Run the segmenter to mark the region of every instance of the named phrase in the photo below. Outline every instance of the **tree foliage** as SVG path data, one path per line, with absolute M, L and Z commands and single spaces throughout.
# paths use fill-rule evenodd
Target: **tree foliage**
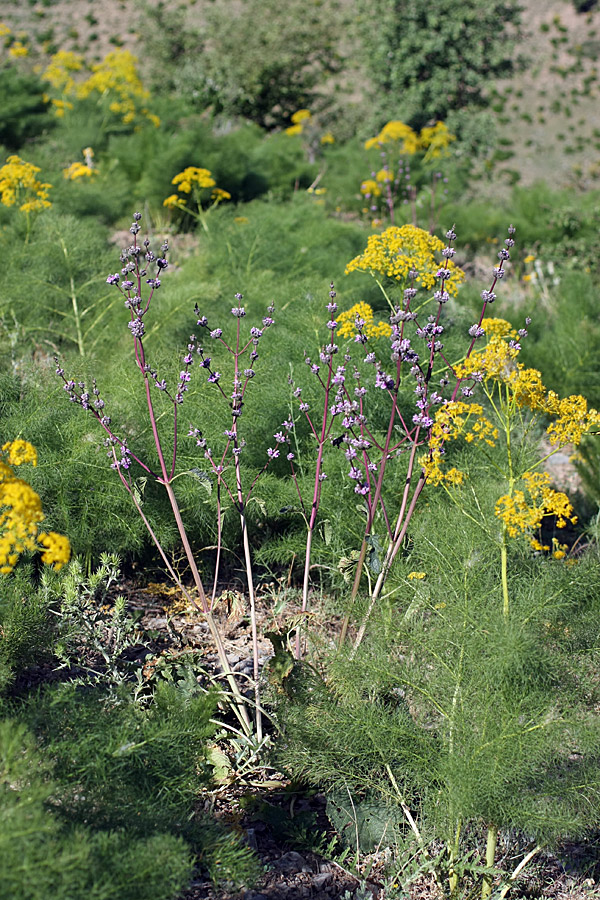
M 365 63 L 378 95 L 376 105 L 382 116 L 398 118 L 418 129 L 432 119 L 445 120 L 449 112 L 471 106 L 484 107 L 484 89 L 491 78 L 511 76 L 517 64 L 512 53 L 519 35 L 520 7 L 515 0 L 467 0 L 458 7 L 452 0 L 438 0 L 425 4 L 417 0 L 359 0 L 362 11 L 362 41 L 365 52 Z M 374 20 L 377 27 L 369 27 Z

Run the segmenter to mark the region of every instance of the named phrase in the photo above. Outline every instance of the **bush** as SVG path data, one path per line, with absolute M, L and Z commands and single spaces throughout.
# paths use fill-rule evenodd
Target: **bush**
M 365 64 L 375 88 L 374 106 L 382 124 L 386 119 L 399 118 L 418 130 L 433 120 L 447 120 L 449 112 L 467 107 L 482 107 L 486 105 L 484 91 L 491 78 L 509 77 L 516 67 L 514 52 L 520 20 L 520 8 L 515 0 L 468 0 L 458 9 L 452 0 L 439 0 L 425 5 L 419 0 L 376 0 L 361 4 L 361 35 Z
M 36 76 L 23 74 L 14 68 L 2 68 L 0 72 L 0 95 L 2 99 L 2 108 L 0 116 L 0 142 L 11 152 L 17 151 L 27 142 L 40 136 L 51 129 L 55 121 L 48 112 L 49 102 L 44 96 L 44 86 Z
M 299 109 L 324 103 L 319 89 L 330 75 L 339 70 L 341 61 L 338 44 L 344 24 L 340 3 L 336 0 L 315 1 L 295 0 L 282 4 L 274 0 L 242 0 L 239 12 L 233 16 L 227 0 L 219 0 L 206 8 L 206 27 L 202 33 L 189 34 L 189 26 L 178 19 L 168 22 L 171 17 L 160 12 L 154 14 L 158 28 L 154 33 L 151 47 L 157 47 L 156 58 L 166 64 L 166 75 L 173 89 L 197 100 L 202 105 L 212 105 L 215 112 L 228 116 L 241 116 L 269 128 L 289 123 L 291 115 Z M 158 69 L 155 78 L 164 83 L 164 72 Z M 190 42 L 195 51 L 190 53 Z
M 65 822 L 59 810 L 61 791 L 57 782 L 49 778 L 46 757 L 40 753 L 31 734 L 23 724 L 11 719 L 4 719 L 0 724 L 0 792 L 2 796 L 0 807 L 0 876 L 6 895 L 16 900 L 78 900 L 82 897 L 98 900 L 120 900 L 125 896 L 134 900 L 143 900 L 150 894 L 157 900 L 169 900 L 186 885 L 191 875 L 192 861 L 190 850 L 183 839 L 172 835 L 156 833 L 145 837 L 136 837 L 122 830 L 106 831 L 94 830 L 84 825 L 75 827 Z

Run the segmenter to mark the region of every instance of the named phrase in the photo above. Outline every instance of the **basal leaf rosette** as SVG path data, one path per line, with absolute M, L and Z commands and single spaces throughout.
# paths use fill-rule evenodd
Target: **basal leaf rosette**
M 27 482 L 15 475 L 14 468 L 29 461 L 33 466 L 37 466 L 37 452 L 31 444 L 23 440 L 4 443 L 0 453 L 0 572 L 6 574 L 12 571 L 22 553 L 28 551 L 42 551 L 42 561 L 58 570 L 69 560 L 71 551 L 68 539 L 64 536 L 53 532 L 39 532 L 39 524 L 45 519 L 40 498 Z
M 345 270 L 347 274 L 359 270 L 370 272 L 374 277 L 381 275 L 403 284 L 411 277 L 411 273 L 415 272 L 415 286 L 428 290 L 433 289 L 438 279 L 438 273 L 442 267 L 450 272 L 444 283 L 444 288 L 450 296 L 456 296 L 460 284 L 465 278 L 464 272 L 451 259 L 444 259 L 443 264 L 437 257 L 446 246 L 440 239 L 424 230 L 412 225 L 408 224 L 400 227 L 394 226 L 388 228 L 380 234 L 371 235 L 368 239 L 366 250 L 349 262 Z

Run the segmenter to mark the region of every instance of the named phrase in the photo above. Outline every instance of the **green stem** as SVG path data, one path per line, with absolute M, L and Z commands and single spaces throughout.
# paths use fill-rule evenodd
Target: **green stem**
M 70 286 L 70 296 L 72 304 L 74 318 L 77 337 L 77 343 L 80 355 L 84 358 L 85 354 L 81 324 L 81 318 L 78 307 L 78 303 L 74 280 L 69 263 L 69 257 L 68 250 L 64 241 L 60 239 L 61 246 L 69 274 Z
M 508 588 L 507 565 L 507 542 L 508 536 L 506 526 L 503 527 L 501 554 L 501 575 L 503 599 L 503 614 L 506 621 L 509 617 L 510 605 Z
M 459 876 L 454 867 L 459 854 L 460 838 L 462 826 L 462 821 L 458 820 L 453 840 L 448 843 L 449 862 L 448 877 L 449 889 L 451 898 L 455 897 L 458 890 L 459 882 Z
M 489 825 L 487 834 L 485 863 L 488 869 L 493 868 L 495 860 L 498 834 L 497 826 Z M 493 880 L 493 875 L 491 873 L 484 875 L 482 884 L 481 895 L 482 900 L 487 900 L 491 896 Z

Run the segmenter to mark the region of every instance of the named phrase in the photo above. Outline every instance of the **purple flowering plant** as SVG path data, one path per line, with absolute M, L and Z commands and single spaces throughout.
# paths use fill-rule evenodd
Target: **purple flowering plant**
M 431 456 L 430 441 L 436 410 L 461 394 L 468 397 L 477 381 L 477 372 L 459 378 L 444 353 L 442 311 L 448 296 L 446 287 L 452 271 L 444 262 L 437 272 L 437 289 L 422 303 L 417 270 L 410 270 L 400 304 L 391 303 L 388 361 L 380 359 L 381 337 L 371 338 L 363 318 L 355 317 L 354 354 L 338 340 L 338 307 L 333 283 L 330 288 L 325 327 L 327 335 L 317 358 L 306 356 L 304 361 L 324 400 L 313 407 L 303 396 L 302 388 L 290 380 L 297 413 L 289 416 L 274 434 L 261 469 L 244 486 L 241 460 L 247 443 L 240 429 L 249 385 L 255 378 L 263 333 L 274 324 L 274 306 L 269 306 L 260 326 L 252 326 L 244 337 L 242 323 L 247 313 L 240 293 L 230 311 L 235 321 L 235 337 L 231 341 L 196 308 L 196 334 L 190 334 L 174 384 L 152 365 L 146 354 L 147 318 L 168 263 L 166 242 L 156 257 L 148 240 L 139 241 L 141 214 L 136 213 L 131 227 L 132 243 L 120 253 L 121 271 L 110 274 L 105 281 L 120 294 L 129 317 L 127 322 L 155 449 L 155 461 L 144 460 L 129 446 L 128 439 L 114 427 L 96 380 L 89 385 L 69 378 L 57 361 L 57 373 L 70 400 L 91 414 L 103 429 L 109 462 L 130 496 L 170 574 L 185 595 L 206 617 L 240 724 L 247 735 L 253 732 L 247 705 L 228 662 L 214 609 L 222 547 L 222 498 L 226 494 L 240 517 L 251 614 L 256 738 L 262 740 L 262 712 L 259 685 L 258 633 L 256 603 L 246 512 L 257 481 L 275 459 L 286 456 L 307 528 L 301 612 L 308 614 L 312 544 L 319 513 L 323 483 L 327 478 L 325 460 L 331 446 L 346 459 L 349 480 L 367 515 L 355 567 L 350 606 L 355 601 L 365 571 L 369 581 L 369 604 L 355 640 L 356 649 L 362 640 L 369 617 L 405 537 L 428 475 L 416 456 L 420 447 Z M 177 462 L 180 411 L 196 371 L 222 400 L 228 419 L 219 451 L 209 445 L 199 426 L 191 425 L 187 434 L 201 450 L 217 487 L 217 560 L 211 596 L 205 591 L 173 487 Z M 165 489 L 195 586 L 195 596 L 181 583 L 143 510 L 132 474 L 136 467 Z M 304 417 L 316 450 L 311 499 L 303 498 L 292 443 L 298 417 Z M 482 322 L 510 253 L 503 249 L 489 291 L 482 292 L 482 308 L 477 322 L 470 329 L 465 361 L 482 333 Z M 398 508 L 392 508 L 383 488 L 390 461 L 406 461 L 406 474 Z M 167 442 L 155 408 L 158 397 L 171 408 L 171 438 Z M 380 397 L 387 399 L 387 422 L 384 428 L 373 419 L 371 405 L 381 408 Z M 445 261 L 453 258 L 456 235 L 450 228 L 442 255 Z M 232 362 L 232 377 L 225 376 L 213 358 L 225 354 Z M 386 544 L 382 559 L 376 528 L 382 527 Z M 296 629 L 296 657 L 303 655 L 300 627 Z M 347 638 L 349 613 L 342 626 L 340 643 Z M 407 382 L 413 384 L 411 404 L 406 404 Z M 426 315 L 431 304 L 436 304 L 436 313 Z
M 107 412 L 106 405 L 94 378 L 90 388 L 83 382 L 70 379 L 56 358 L 56 372 L 70 401 L 80 406 L 96 419 L 106 436 L 104 441 L 110 463 L 130 497 L 161 557 L 169 574 L 189 602 L 201 611 L 207 621 L 220 663 L 233 699 L 232 708 L 245 735 L 253 734 L 246 703 L 227 658 L 220 629 L 207 596 L 187 533 L 173 485 L 176 474 L 179 410 L 189 389 L 192 369 L 196 355 L 200 360 L 200 367 L 207 368 L 209 380 L 219 383 L 219 374 L 211 368 L 210 363 L 194 334 L 190 336 L 177 380 L 172 387 L 149 362 L 145 347 L 146 321 L 156 292 L 161 288 L 161 276 L 168 266 L 168 243 L 163 243 L 159 257 L 151 250 L 149 239 L 139 242 L 141 213 L 135 213 L 130 229 L 133 242 L 120 253 L 121 270 L 108 275 L 106 282 L 120 293 L 129 315 L 128 328 L 132 339 L 135 362 L 143 389 L 156 456 L 153 462 L 142 459 L 129 448 L 127 438 L 120 435 Z M 195 588 L 195 595 L 183 583 L 171 564 L 140 503 L 139 492 L 132 478 L 132 469 L 134 465 L 163 487 L 166 492 Z M 172 435 L 169 446 L 159 430 L 155 391 L 172 409 Z M 241 409 L 242 396 L 232 410 Z M 243 316 L 243 308 L 236 308 L 236 313 Z
M 419 462 L 417 451 L 422 447 L 432 460 L 431 436 L 437 410 L 458 397 L 469 397 L 480 379 L 476 371 L 460 377 L 444 352 L 442 310 L 449 297 L 446 286 L 452 272 L 442 264 L 438 270 L 436 291 L 425 299 L 417 287 L 417 270 L 410 269 L 400 305 L 395 305 L 385 293 L 391 307 L 388 361 L 380 359 L 381 338 L 370 339 L 363 318 L 356 316 L 353 342 L 361 351 L 358 359 L 334 341 L 338 308 L 333 283 L 326 308 L 328 337 L 317 362 L 306 356 L 307 367 L 322 389 L 323 403 L 313 410 L 303 397 L 301 387 L 293 385 L 298 412 L 305 417 L 317 449 L 311 505 L 303 501 L 294 465 L 294 453 L 287 454 L 307 528 L 302 608 L 305 615 L 309 605 L 309 576 L 313 536 L 321 499 L 321 484 L 327 476 L 323 469 L 324 450 L 330 443 L 343 452 L 349 467 L 347 475 L 365 508 L 366 518 L 360 550 L 357 555 L 349 607 L 356 601 L 363 574 L 368 575 L 370 600 L 353 645 L 355 651 L 362 641 L 372 611 L 404 539 L 429 473 Z M 484 331 L 482 324 L 487 309 L 496 297 L 494 290 L 511 255 L 505 248 L 499 254 L 499 263 L 493 270 L 491 288 L 481 293 L 482 304 L 477 323 L 469 328 L 467 347 L 461 361 L 467 360 Z M 384 496 L 384 483 L 390 461 L 406 461 L 406 474 L 398 508 L 393 510 Z M 388 400 L 387 425 L 383 428 L 373 422 L 369 400 L 381 392 Z M 456 234 L 453 228 L 446 232 L 447 245 L 442 252 L 444 260 L 454 257 Z M 381 543 L 373 528 L 380 523 L 386 539 L 383 560 L 379 556 Z M 351 613 L 347 614 L 341 627 L 340 645 L 346 640 Z M 280 432 L 286 444 L 290 443 L 288 422 Z M 409 382 L 412 386 L 412 409 L 405 399 Z M 296 657 L 301 657 L 300 630 L 296 634 Z M 505 243 L 507 248 L 514 244 L 512 225 Z M 427 315 L 431 302 L 437 306 L 435 313 Z M 377 577 L 372 585 L 371 572 Z

